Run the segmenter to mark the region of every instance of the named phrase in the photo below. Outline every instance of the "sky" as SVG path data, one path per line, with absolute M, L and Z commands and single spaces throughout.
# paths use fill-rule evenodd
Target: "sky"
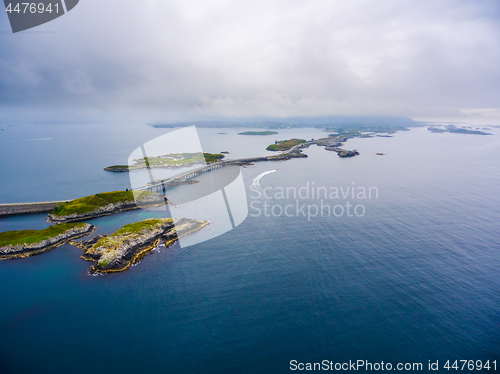
M 496 0 L 447 1 L 443 0 L 318 1 L 314 0 L 253 1 L 199 0 L 80 0 L 79 4 L 69 13 L 49 23 L 20 33 L 12 34 L 6 13 L 0 13 L 0 122 L 79 122 L 92 121 L 177 122 L 223 117 L 275 117 L 345 115 L 368 116 L 406 116 L 417 120 L 440 121 L 457 121 L 466 123 L 500 125 L 500 2 Z

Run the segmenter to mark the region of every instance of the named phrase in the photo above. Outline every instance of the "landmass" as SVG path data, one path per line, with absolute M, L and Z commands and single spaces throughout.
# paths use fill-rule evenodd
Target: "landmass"
M 158 167 L 166 168 L 187 167 L 197 165 L 203 163 L 204 159 L 203 155 L 200 151 L 196 153 L 173 153 L 151 157 L 146 157 L 133 160 L 133 165 L 115 165 L 104 168 L 105 171 L 116 172 L 126 172 L 132 170 L 137 170 L 149 168 L 160 168 Z
M 114 165 L 104 168 L 105 171 L 114 172 L 128 172 L 129 170 L 129 166 L 127 165 Z
M 227 151 L 222 151 L 219 153 L 224 154 L 229 154 L 229 152 Z
M 23 258 L 41 253 L 56 247 L 78 238 L 89 235 L 95 230 L 94 226 L 87 223 L 67 223 L 65 224 L 55 225 L 42 230 L 32 230 L 10 231 L 0 233 L 0 260 L 16 258 Z
M 271 151 L 287 151 L 300 144 L 307 143 L 307 141 L 303 139 L 297 139 L 296 138 L 292 139 L 279 141 L 275 141 L 275 144 L 269 145 L 266 149 L 266 150 Z
M 225 158 L 225 155 L 223 154 L 217 154 L 205 153 L 203 154 L 206 162 L 208 163 L 217 162 Z
M 323 138 L 315 140 L 307 141 L 303 139 L 293 139 L 280 141 L 276 141 L 275 143 L 265 148 L 270 151 L 285 151 L 284 153 L 278 156 L 274 156 L 268 157 L 268 160 L 272 160 L 287 159 L 299 157 L 308 157 L 300 152 L 302 148 L 306 148 L 313 144 L 320 146 L 324 146 L 326 151 L 335 151 L 339 157 L 344 158 L 353 157 L 359 155 L 358 150 L 347 150 L 340 148 L 345 141 L 353 137 L 369 137 L 371 136 L 356 132 L 356 133 L 345 135 L 347 134 L 338 135 L 332 134 L 327 138 Z
M 164 198 L 162 194 L 147 191 L 141 192 L 135 192 L 136 197 L 132 191 L 116 191 L 101 193 L 84 197 L 57 205 L 48 215 L 48 220 L 51 222 L 60 223 L 78 221 L 112 214 L 137 208 L 136 199 L 143 206 L 158 206 L 164 204 Z
M 88 271 L 92 274 L 96 272 L 101 273 L 105 273 L 118 272 L 126 270 L 133 264 L 139 261 L 147 254 L 158 245 L 162 239 L 167 247 L 171 245 L 181 237 L 199 230 L 209 223 L 205 221 L 198 221 L 184 218 L 174 220 L 170 218 L 152 218 L 146 220 L 126 225 L 111 235 L 107 236 L 98 236 L 88 241 L 84 241 L 76 243 L 72 243 L 84 250 L 83 259 L 96 262 Z
M 173 153 L 152 157 L 147 157 L 134 160 L 132 165 L 114 165 L 104 168 L 105 171 L 112 172 L 128 172 L 132 170 L 138 170 L 150 168 L 175 168 L 190 167 L 203 164 L 204 162 L 209 163 L 219 161 L 225 157 L 223 154 L 199 153 Z
M 239 135 L 274 135 L 279 133 L 275 131 L 246 131 L 248 132 L 243 132 L 237 134 Z
M 342 158 L 354 157 L 355 156 L 359 155 L 359 152 L 356 150 L 347 150 L 336 147 L 326 147 L 325 149 L 328 151 L 332 151 L 337 152 L 338 156 Z
M 428 127 L 428 131 L 435 133 L 446 133 L 444 132 L 462 134 L 481 135 L 493 135 L 490 133 L 484 132 L 482 131 L 469 129 L 465 128 L 461 128 L 453 125 L 449 125 L 445 127 L 430 126 Z

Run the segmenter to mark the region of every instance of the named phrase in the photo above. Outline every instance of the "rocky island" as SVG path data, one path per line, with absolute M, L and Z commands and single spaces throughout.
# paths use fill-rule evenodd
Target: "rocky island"
M 103 216 L 133 209 L 137 209 L 136 200 L 143 206 L 159 206 L 165 203 L 164 198 L 162 194 L 147 191 L 141 192 L 135 192 L 136 196 L 134 198 L 134 192 L 130 191 L 115 191 L 95 194 L 67 202 L 59 204 L 47 215 L 50 222 L 60 223 L 78 221 Z
M 359 155 L 359 152 L 356 150 L 346 150 L 336 147 L 326 147 L 324 148 L 328 151 L 332 151 L 337 152 L 338 156 L 342 158 L 354 157 L 355 156 Z
M 41 253 L 56 247 L 78 238 L 89 235 L 95 230 L 95 227 L 86 223 L 68 223 L 52 226 L 42 230 L 32 230 L 10 231 L 0 233 L 0 260 L 18 258 L 23 258 Z
M 133 264 L 137 262 L 159 244 L 162 239 L 167 247 L 173 244 L 178 238 L 199 230 L 209 223 L 205 221 L 198 221 L 186 218 L 175 220 L 168 218 L 153 218 L 126 225 L 111 235 L 107 236 L 98 236 L 88 241 L 76 242 L 71 243 L 84 250 L 83 259 L 96 262 L 90 269 L 90 273 L 105 273 L 118 272 L 126 270 Z
M 307 157 L 307 155 L 302 154 L 301 148 L 306 148 L 313 144 L 320 146 L 324 146 L 326 151 L 333 151 L 337 153 L 339 157 L 344 158 L 353 157 L 359 155 L 358 150 L 347 150 L 340 148 L 345 141 L 353 137 L 368 137 L 370 136 L 359 133 L 354 134 L 343 134 L 339 135 L 335 134 L 331 135 L 327 138 L 323 138 L 315 140 L 307 141 L 303 139 L 292 139 L 280 141 L 276 141 L 275 143 L 265 148 L 270 151 L 284 151 L 281 155 L 268 157 L 268 160 L 286 160 L 292 158 L 303 157 Z

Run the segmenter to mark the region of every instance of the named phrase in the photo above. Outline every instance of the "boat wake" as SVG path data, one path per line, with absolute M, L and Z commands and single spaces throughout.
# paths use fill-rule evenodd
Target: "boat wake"
M 256 188 L 262 189 L 261 184 L 260 186 L 260 181 L 263 177 L 267 175 L 278 171 L 278 169 L 274 169 L 274 170 L 267 171 L 262 173 L 255 178 L 252 184 L 253 187 Z

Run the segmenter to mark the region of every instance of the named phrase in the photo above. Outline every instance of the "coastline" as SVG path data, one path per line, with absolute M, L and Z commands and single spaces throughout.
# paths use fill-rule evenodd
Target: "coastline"
M 139 262 L 163 241 L 166 247 L 170 247 L 181 237 L 198 231 L 210 223 L 204 221 L 200 221 L 184 218 L 179 220 L 165 219 L 150 219 L 138 222 L 140 224 L 151 224 L 143 228 L 129 232 L 129 228 L 134 226 L 134 224 L 130 224 L 123 227 L 115 233 L 108 236 L 102 235 L 93 238 L 87 241 L 75 242 L 69 243 L 78 247 L 84 251 L 81 257 L 83 260 L 95 262 L 89 269 L 89 274 L 100 273 L 105 274 L 126 271 L 133 265 Z M 126 231 L 126 233 L 121 233 L 121 231 Z
M 11 245 L 3 247 L 0 247 L 0 260 L 4 260 L 20 258 L 24 258 L 40 254 L 67 243 L 71 243 L 71 241 L 90 235 L 96 230 L 96 226 L 85 224 L 86 226 L 81 230 L 69 230 L 69 236 L 66 232 L 55 237 L 44 240 L 43 241 L 31 244 Z M 8 249 L 10 252 L 5 253 Z
M 133 191 L 116 191 L 97 194 L 74 200 L 58 205 L 47 215 L 47 221 L 58 224 L 78 221 L 105 216 L 131 210 L 138 209 L 137 203 L 145 207 L 153 207 L 165 204 L 164 196 L 151 192 L 144 192 L 135 200 L 128 200 L 135 197 Z M 84 208 L 94 210 L 85 212 L 80 212 Z M 91 203 L 90 200 L 99 200 Z M 114 202 L 110 201 L 115 198 Z M 66 211 L 66 214 L 61 213 Z

